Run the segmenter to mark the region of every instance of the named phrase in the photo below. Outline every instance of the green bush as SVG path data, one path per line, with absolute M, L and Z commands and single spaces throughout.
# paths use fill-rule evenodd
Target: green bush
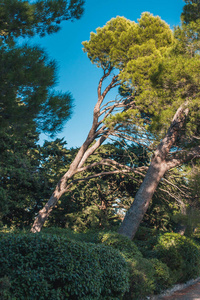
M 147 296 L 154 294 L 155 287 L 154 278 L 154 270 L 152 265 L 150 261 L 147 259 L 141 257 L 137 257 L 137 258 L 127 261 L 129 262 L 129 291 L 127 291 L 124 297 L 125 300 L 134 299 L 134 300 L 139 299 L 143 299 Z
M 171 285 L 171 279 L 169 269 L 166 264 L 163 263 L 157 259 L 148 259 L 144 258 L 133 241 L 130 240 L 126 237 L 121 235 L 114 232 L 100 232 L 99 235 L 99 241 L 104 244 L 108 245 L 120 251 L 127 261 L 129 265 L 129 291 L 126 292 L 124 299 L 143 299 L 147 296 L 153 294 L 158 293 Z
M 46 234 L 6 234 L 2 239 L 0 243 L 0 282 L 6 279 L 6 288 L 3 299 L 50 299 L 54 300 L 59 299 L 111 299 L 111 294 L 114 299 L 121 299 L 128 287 L 128 272 L 127 265 L 124 259 L 117 250 L 101 245 L 96 245 L 83 243 L 76 241 L 72 241 L 65 237 Z
M 170 287 L 173 283 L 170 272 L 170 270 L 167 265 L 159 260 L 154 258 L 149 260 L 151 263 L 154 270 L 154 282 L 155 284 L 154 291 L 156 294 Z
M 195 277 L 199 276 L 200 272 L 200 254 L 199 247 L 190 239 L 175 233 L 167 233 L 162 235 L 158 238 L 158 242 L 154 249 L 155 252 L 158 258 L 163 262 L 170 268 L 171 272 L 172 278 L 176 282 L 184 282 Z
M 50 228 L 43 228 L 42 233 L 45 234 L 54 234 L 66 237 L 70 239 L 70 240 L 74 240 L 82 242 L 93 243 L 97 244 L 98 243 L 100 242 L 100 236 L 102 235 L 103 231 L 97 230 L 88 230 L 85 232 L 76 232 L 68 228 L 48 227 Z
M 156 259 L 149 259 L 137 257 L 132 260 L 129 260 L 129 287 L 130 285 L 129 291 L 126 292 L 124 299 L 135 299 L 133 300 L 140 299 L 145 299 L 147 296 L 160 293 L 163 290 L 171 286 L 171 282 L 170 273 L 168 267 L 163 263 Z
M 157 230 L 142 226 L 140 226 L 139 229 L 136 234 L 134 241 L 138 248 L 145 258 L 155 258 L 155 252 L 153 251 L 155 246 L 157 243 L 158 236 L 158 232 Z
M 129 288 L 128 275 L 128 265 L 126 261 L 122 259 L 121 255 L 120 255 L 119 251 L 116 250 L 104 245 L 97 245 L 95 249 L 97 251 L 99 258 L 100 265 L 103 270 L 103 282 L 102 286 L 103 286 L 101 294 L 104 297 L 101 299 L 119 299 L 119 296 L 124 294 L 128 289 Z
M 105 232 L 107 233 L 103 233 L 99 234 L 99 238 L 100 242 L 106 245 L 108 245 L 120 251 L 125 258 L 126 259 L 131 259 L 135 257 L 136 256 L 142 257 L 142 255 L 133 241 L 132 241 L 126 237 L 114 232 Z

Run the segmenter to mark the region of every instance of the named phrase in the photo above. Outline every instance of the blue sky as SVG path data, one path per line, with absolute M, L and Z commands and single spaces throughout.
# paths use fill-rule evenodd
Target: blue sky
M 60 138 L 64 137 L 69 147 L 78 147 L 82 145 L 92 124 L 92 118 L 93 108 L 97 99 L 97 85 L 101 75 L 101 70 L 92 65 L 86 54 L 82 50 L 82 41 L 89 40 L 90 32 L 95 32 L 96 28 L 104 26 L 111 18 L 118 16 L 123 16 L 133 21 L 137 21 L 140 17 L 142 12 L 148 11 L 154 15 L 158 15 L 171 26 L 180 24 L 180 16 L 184 4 L 184 0 L 145 0 L 141 1 L 135 0 L 103 0 L 99 1 L 91 0 L 86 0 L 84 14 L 80 20 L 72 22 L 68 21 L 61 23 L 62 28 L 58 33 L 39 39 L 34 39 L 35 42 L 45 48 L 50 57 L 56 60 L 58 65 L 58 84 L 55 88 L 64 92 L 69 91 L 73 94 L 74 104 L 73 114 L 70 120 L 66 124 L 62 132 L 55 136 Z M 41 142 L 45 139 L 51 140 L 43 134 L 41 136 Z

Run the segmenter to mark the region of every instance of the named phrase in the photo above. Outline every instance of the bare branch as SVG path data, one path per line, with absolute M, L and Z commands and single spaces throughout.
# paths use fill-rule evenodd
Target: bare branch
M 187 163 L 189 161 L 193 159 L 200 158 L 200 146 L 198 146 L 193 148 L 189 151 L 185 150 L 186 151 L 181 151 L 180 153 L 176 153 L 176 154 L 172 156 L 172 158 L 167 160 L 167 166 L 168 170 L 183 164 L 183 163 Z
M 101 95 L 104 99 L 105 97 L 109 91 L 117 85 L 120 85 L 116 83 L 118 80 L 118 75 L 114 75 L 116 76 L 113 76 L 111 83 L 107 86 Z M 102 87 L 102 84 L 101 85 Z
M 99 82 L 97 91 L 98 95 L 98 98 L 102 97 L 101 96 L 101 90 L 103 82 L 110 74 L 112 70 L 112 67 L 110 67 L 107 71 L 106 73 L 106 70 L 104 70 L 104 74 L 101 78 Z
M 84 167 L 77 169 L 77 170 L 76 174 L 87 170 L 100 165 L 110 166 L 114 168 L 114 169 L 120 171 L 118 172 L 123 172 L 124 169 L 127 172 L 136 173 L 143 176 L 145 175 L 141 172 L 144 171 L 145 171 L 149 168 L 145 166 L 134 168 L 127 166 L 126 166 L 115 161 L 111 159 L 102 159 L 101 161 L 97 162 L 94 163 Z
M 165 178 L 163 177 L 161 181 L 160 182 L 161 184 L 165 184 L 165 182 L 170 185 L 174 187 L 176 189 L 182 194 L 185 196 L 187 196 L 187 193 L 185 192 L 176 185 L 171 182 Z
M 166 193 L 171 197 L 175 199 L 181 206 L 181 207 L 186 205 L 185 204 L 184 202 L 180 200 L 180 198 L 176 196 L 176 195 L 171 193 L 167 190 L 163 189 L 159 187 L 158 189 L 161 191 L 165 192 Z
M 86 150 L 83 156 L 78 165 L 78 169 L 83 166 L 83 165 L 89 156 L 94 153 L 95 150 L 100 147 L 100 145 L 108 138 L 106 137 L 108 136 L 104 135 L 100 137 L 91 147 Z
M 112 100 L 110 101 L 109 101 L 100 107 L 100 109 L 101 109 L 111 103 L 115 103 L 116 101 L 117 100 Z

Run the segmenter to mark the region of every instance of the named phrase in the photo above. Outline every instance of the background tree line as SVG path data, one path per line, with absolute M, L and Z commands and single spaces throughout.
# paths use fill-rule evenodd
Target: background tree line
M 145 12 L 137 23 L 118 17 L 109 21 L 104 27 L 91 34 L 90 41 L 82 43 L 92 63 L 102 68 L 102 77 L 99 82 L 97 100 L 94 110 L 92 127 L 81 149 L 67 149 L 64 141 L 45 142 L 43 146 L 38 145 L 39 134 L 43 131 L 55 136 L 70 116 L 73 98 L 70 93 L 55 92 L 53 89 L 56 81 L 56 65 L 40 47 L 19 46 L 17 37 L 49 34 L 58 31 L 61 21 L 80 17 L 83 11 L 83 1 L 36 1 L 33 5 L 26 1 L 6 1 L 1 8 L 2 21 L 0 26 L 1 34 L 1 109 L 0 113 L 1 155 L 1 213 L 2 225 L 30 226 L 39 211 L 32 231 L 39 231 L 49 216 L 46 224 L 80 230 L 91 228 L 107 228 L 119 225 L 123 217 L 122 212 L 127 211 L 133 202 L 132 212 L 141 218 L 129 217 L 127 226 L 122 225 L 121 233 L 133 237 L 142 219 L 147 226 L 171 230 L 187 229 L 188 232 L 198 224 L 190 224 L 198 217 L 187 217 L 196 212 L 199 204 L 198 176 L 199 138 L 199 3 L 195 1 L 186 1 L 182 16 L 182 26 L 175 28 L 174 32 L 159 18 Z M 149 195 L 135 196 L 145 178 L 146 187 L 143 191 L 147 190 L 150 178 L 154 187 Z M 105 97 L 109 95 L 109 91 L 118 86 L 118 97 L 105 103 Z M 109 136 L 115 142 L 105 144 Z M 108 85 L 102 89 L 103 81 Z M 145 204 L 140 199 L 145 199 Z

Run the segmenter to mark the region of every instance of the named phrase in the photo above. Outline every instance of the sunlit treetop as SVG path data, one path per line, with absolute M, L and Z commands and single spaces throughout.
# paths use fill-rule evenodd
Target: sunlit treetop
M 156 17 L 149 13 L 145 12 L 138 21 L 137 23 L 129 20 L 123 17 L 118 17 L 111 19 L 103 28 L 97 28 L 96 33 L 91 32 L 90 40 L 83 43 L 83 51 L 86 52 L 91 62 L 102 68 L 105 71 L 110 69 L 114 71 L 116 70 L 121 87 L 120 91 L 121 95 L 127 92 L 127 88 L 132 92 L 134 97 L 139 95 L 151 85 L 151 76 L 159 69 L 159 65 L 165 55 L 174 45 L 174 39 L 173 34 L 169 26 L 157 16 Z M 144 111 L 149 105 L 148 97 L 144 102 L 139 101 L 135 106 L 135 111 L 130 110 L 131 118 L 135 118 L 138 111 Z M 129 112 L 124 112 L 121 114 L 117 114 L 116 122 L 121 121 L 128 117 Z
M 158 17 L 155 17 L 149 13 L 143 13 L 141 19 L 136 23 L 123 17 L 118 17 L 111 19 L 103 28 L 97 28 L 96 33 L 91 33 L 89 41 L 83 42 L 83 51 L 86 52 L 91 62 L 104 69 L 109 68 L 116 68 L 125 73 L 125 69 L 130 67 L 131 62 L 137 61 L 142 57 L 148 57 L 152 55 L 157 56 L 173 43 L 173 39 L 172 32 L 167 24 Z
M 182 41 L 174 37 L 173 33 L 167 24 L 159 18 L 145 12 L 137 22 L 133 22 L 123 17 L 117 17 L 111 20 L 103 27 L 97 29 L 96 33 L 91 33 L 90 40 L 83 43 L 84 49 L 92 63 L 96 64 L 98 67 L 102 67 L 104 71 L 109 68 L 113 70 L 117 69 L 118 79 L 121 85 L 121 95 L 132 92 L 133 96 L 133 105 L 131 110 L 127 110 L 117 114 L 109 116 L 106 121 L 106 125 L 112 124 L 112 127 L 127 120 L 132 119 L 135 125 L 143 125 L 152 132 L 160 132 L 161 136 L 166 131 L 176 111 L 182 104 L 187 103 L 189 110 L 187 125 L 187 135 L 198 135 L 198 128 L 200 120 L 199 107 L 200 96 L 199 85 L 199 55 L 195 52 L 191 54 L 186 51 L 187 43 Z M 199 43 L 199 39 L 197 34 L 195 42 Z M 191 45 L 194 46 L 194 40 L 191 40 Z

